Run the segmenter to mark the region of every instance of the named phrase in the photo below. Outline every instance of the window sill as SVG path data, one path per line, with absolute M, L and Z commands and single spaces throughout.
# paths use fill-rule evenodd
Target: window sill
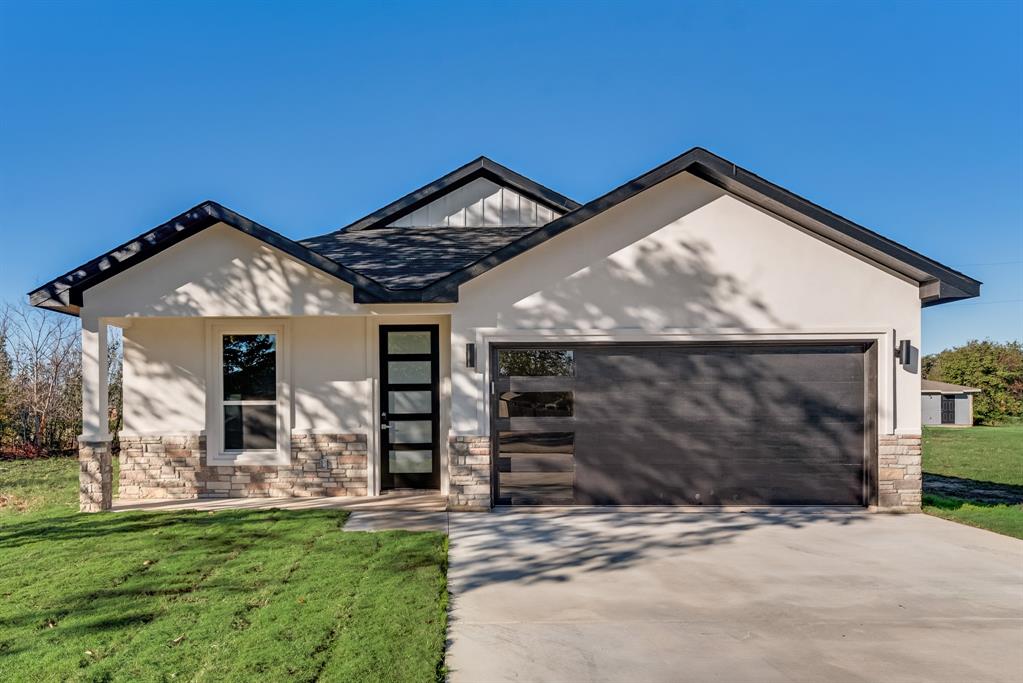
M 285 466 L 290 464 L 290 456 L 285 452 L 278 450 L 258 450 L 254 451 L 230 451 L 208 456 L 208 464 L 215 466 L 271 465 L 276 466 Z

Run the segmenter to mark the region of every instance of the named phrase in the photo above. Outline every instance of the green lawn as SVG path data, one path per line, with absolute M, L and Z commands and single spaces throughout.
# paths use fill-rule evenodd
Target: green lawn
M 923 438 L 923 472 L 971 480 L 1019 486 L 1023 484 L 1023 424 L 999 427 L 981 426 L 959 429 L 953 428 L 925 427 Z M 1023 539 L 1023 505 L 993 504 L 982 503 L 963 498 L 952 498 L 927 493 L 925 484 L 923 512 L 946 519 Z
M 76 463 L 72 460 L 0 461 L 0 680 L 145 681 L 433 681 L 440 678 L 446 626 L 446 538 L 440 533 L 343 533 L 344 511 L 248 511 L 76 514 Z
M 1023 425 L 981 426 L 967 428 L 925 427 L 923 434 L 923 470 L 927 473 L 1013 485 L 1023 485 Z
M 1015 505 L 974 503 L 961 499 L 928 494 L 924 494 L 924 512 L 941 518 L 1023 539 L 1023 506 Z

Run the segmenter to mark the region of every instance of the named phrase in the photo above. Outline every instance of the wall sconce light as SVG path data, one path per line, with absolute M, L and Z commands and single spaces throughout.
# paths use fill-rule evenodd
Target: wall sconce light
M 466 346 L 465 359 L 466 367 L 471 368 L 476 368 L 476 347 L 475 343 L 467 343 Z
M 912 361 L 911 345 L 910 340 L 900 340 L 896 351 L 896 355 L 898 358 L 901 365 L 906 366 L 910 365 Z

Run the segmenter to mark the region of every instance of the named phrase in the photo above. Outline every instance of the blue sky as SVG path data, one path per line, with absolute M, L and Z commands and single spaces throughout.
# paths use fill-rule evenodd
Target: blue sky
M 853 220 L 986 282 L 982 298 L 924 310 L 925 353 L 974 338 L 1023 339 L 1023 12 L 1021 3 L 488 3 L 0 3 L 0 299 L 16 300 L 30 289 L 209 197 L 293 238 L 337 228 L 482 153 L 583 202 L 693 146 L 703 146 Z

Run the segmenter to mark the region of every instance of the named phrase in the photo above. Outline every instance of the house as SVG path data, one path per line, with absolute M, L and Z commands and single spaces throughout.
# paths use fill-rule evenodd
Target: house
M 921 409 L 922 425 L 948 425 L 973 426 L 973 395 L 981 393 L 980 389 L 932 380 L 922 379 L 921 385 L 922 408 Z
M 377 495 L 395 489 L 438 489 L 455 509 L 487 509 L 494 505 L 848 505 L 901 511 L 920 508 L 920 307 L 978 296 L 981 283 L 808 201 L 706 150 L 695 148 L 583 205 L 485 158 L 479 158 L 341 229 L 294 241 L 212 201 L 205 202 L 30 292 L 31 304 L 82 318 L 83 428 L 80 445 L 82 510 L 103 510 L 111 503 L 111 436 L 107 431 L 106 344 L 111 326 L 124 330 L 124 431 L 120 433 L 120 496 L 140 498 Z

